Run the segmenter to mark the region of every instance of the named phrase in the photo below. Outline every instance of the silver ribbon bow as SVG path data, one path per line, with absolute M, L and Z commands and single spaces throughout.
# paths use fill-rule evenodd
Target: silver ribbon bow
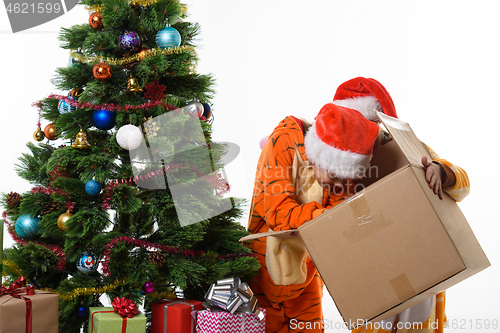
M 259 320 L 265 320 L 264 315 L 257 307 L 257 300 L 247 283 L 242 283 L 238 277 L 232 277 L 216 281 L 218 282 L 211 285 L 208 291 L 205 295 L 206 302 L 210 305 L 214 305 L 223 309 L 232 314 L 237 311 L 241 312 L 252 313 L 258 316 Z

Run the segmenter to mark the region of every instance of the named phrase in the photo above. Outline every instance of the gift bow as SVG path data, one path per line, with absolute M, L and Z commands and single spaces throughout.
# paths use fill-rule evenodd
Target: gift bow
M 28 295 L 34 295 L 34 286 L 30 284 L 26 287 L 26 278 L 24 277 L 20 277 L 15 281 L 8 287 L 0 286 L 0 296 L 3 295 L 9 295 L 13 297 L 22 299 L 23 297 L 18 293 L 25 293 Z M 25 287 L 24 289 L 22 288 Z
M 264 320 L 264 315 L 257 307 L 257 300 L 247 283 L 242 283 L 238 277 L 233 277 L 220 280 L 216 283 L 211 285 L 205 296 L 205 300 L 209 303 L 217 306 L 233 314 L 236 311 L 252 313 L 258 316 L 260 320 Z
M 31 333 L 32 327 L 32 305 L 30 299 L 18 294 L 22 293 L 26 293 L 26 295 L 34 295 L 34 285 L 28 285 L 25 289 L 26 281 L 25 277 L 20 277 L 13 282 L 10 286 L 6 288 L 7 287 L 0 286 L 0 297 L 4 295 L 9 295 L 13 297 L 13 298 L 17 298 L 25 301 L 26 305 L 26 333 Z
M 135 315 L 138 314 L 138 308 L 134 301 L 132 300 L 126 299 L 125 297 L 119 298 L 117 296 L 111 304 L 116 312 L 117 312 L 124 318 L 126 317 L 131 318 Z

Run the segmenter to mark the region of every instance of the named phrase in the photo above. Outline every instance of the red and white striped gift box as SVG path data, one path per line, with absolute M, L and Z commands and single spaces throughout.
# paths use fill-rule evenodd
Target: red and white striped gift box
M 197 312 L 197 319 L 196 332 L 199 333 L 265 333 L 265 320 L 259 320 L 258 316 L 252 313 L 236 312 L 233 314 L 223 310 L 202 310 Z M 265 317 L 265 309 L 259 308 L 262 313 Z

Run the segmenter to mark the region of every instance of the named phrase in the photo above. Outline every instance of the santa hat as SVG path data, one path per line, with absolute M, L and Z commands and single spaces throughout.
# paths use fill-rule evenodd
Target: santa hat
M 375 122 L 367 120 L 360 112 L 347 108 L 342 107 L 329 103 L 322 107 L 314 122 L 307 132 L 305 139 L 305 152 L 308 160 L 313 163 L 318 167 L 339 178 L 346 179 L 354 179 L 363 177 L 371 159 L 374 144 L 379 132 L 379 127 Z
M 368 119 L 374 121 L 379 121 L 375 111 L 383 112 L 386 115 L 397 118 L 396 110 L 393 101 L 391 97 L 383 85 L 379 82 L 371 78 L 358 77 L 345 82 L 339 86 L 335 94 L 333 101 L 334 104 L 354 109 L 360 112 Z

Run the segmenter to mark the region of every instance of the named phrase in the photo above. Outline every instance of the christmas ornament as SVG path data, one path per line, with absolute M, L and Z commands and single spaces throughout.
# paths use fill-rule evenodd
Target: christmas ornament
M 167 87 L 163 85 L 158 82 L 159 81 L 155 81 L 151 83 L 146 83 L 145 88 L 146 91 L 144 95 L 145 98 L 151 100 L 164 100 L 165 96 L 164 92 L 166 88 Z
M 156 38 L 155 40 L 158 47 L 160 48 L 179 47 L 181 43 L 181 37 L 179 32 L 174 28 L 172 27 L 168 26 L 156 33 Z
M 149 260 L 154 266 L 158 268 L 162 267 L 165 262 L 165 257 L 159 252 L 153 252 L 149 254 Z
M 99 81 L 104 81 L 108 80 L 111 76 L 112 75 L 112 71 L 111 67 L 107 64 L 103 62 L 101 62 L 93 66 L 93 74 L 95 79 Z
M 58 136 L 56 133 L 56 131 L 53 123 L 50 124 L 49 124 L 44 128 L 44 132 L 45 136 L 48 140 L 55 140 L 59 137 Z
M 119 37 L 118 42 L 119 44 L 122 49 L 128 52 L 132 52 L 136 50 L 140 46 L 141 42 L 141 40 L 139 36 L 136 32 L 129 30 L 125 30 Z
M 89 310 L 89 308 L 85 305 L 83 304 L 79 306 L 76 311 L 77 316 L 81 318 L 86 318 L 88 314 Z
M 157 136 L 157 133 L 160 128 L 156 125 L 158 123 L 151 120 L 154 118 L 151 115 L 150 117 L 146 119 L 144 116 L 144 121 L 143 125 L 145 134 L 148 136 L 153 137 Z
M 35 236 L 39 230 L 39 225 L 40 219 L 31 215 L 22 215 L 16 220 L 15 224 L 15 228 L 16 232 L 20 237 L 25 238 L 31 238 Z
M 120 147 L 127 150 L 132 150 L 138 148 L 142 142 L 143 136 L 141 129 L 139 127 L 129 124 L 128 124 L 121 127 L 117 132 L 116 136 L 116 140 Z
M 7 195 L 6 200 L 7 206 L 10 208 L 14 208 L 18 206 L 19 206 L 21 199 L 22 198 L 20 194 L 16 192 L 11 192 Z
M 33 134 L 34 141 L 35 140 L 39 142 L 44 140 L 43 139 L 45 138 L 45 135 L 43 131 L 42 131 L 40 126 L 38 126 L 36 131 Z
M 196 99 L 195 100 L 189 103 L 185 108 L 189 113 L 195 114 L 199 117 L 203 115 L 204 109 L 203 105 Z
M 60 114 L 63 114 L 77 110 L 75 109 L 77 108 L 64 100 L 60 100 L 58 104 L 58 110 Z M 76 98 L 71 97 L 72 100 L 76 100 Z
M 139 49 L 138 56 L 140 60 L 143 60 L 147 55 L 147 51 L 148 51 L 150 50 L 146 47 L 143 47 Z
M 104 27 L 102 20 L 102 16 L 101 13 L 97 12 L 95 12 L 91 14 L 89 18 L 89 24 L 93 29 L 98 30 L 102 30 Z
M 96 271 L 98 267 L 99 264 L 97 256 L 92 252 L 88 251 L 84 251 L 78 258 L 76 262 L 77 269 L 81 272 L 84 273 L 91 273 Z
M 147 282 L 143 285 L 143 288 L 142 288 L 145 293 L 148 294 L 153 292 L 155 288 L 154 289 L 154 285 L 153 282 L 149 281 Z
M 143 91 L 139 84 L 138 83 L 136 78 L 131 75 L 130 76 L 128 80 L 127 90 L 131 92 L 137 93 L 141 93 Z
M 94 180 L 89 180 L 85 185 L 85 190 L 88 195 L 92 196 L 96 196 L 100 193 L 102 188 L 100 183 Z
M 69 62 L 70 66 L 76 66 L 82 63 L 80 59 L 83 57 L 83 53 L 80 49 L 70 54 Z
M 72 100 L 77 101 L 77 100 L 80 96 L 82 92 L 83 94 L 83 89 L 81 88 L 75 88 L 71 90 L 69 94 L 70 97 L 73 97 Z
M 71 218 L 74 215 L 72 214 L 71 214 L 69 210 L 65 213 L 61 214 L 58 219 L 57 221 L 57 225 L 60 230 L 65 231 L 67 228 L 65 224 L 66 224 L 67 220 Z
M 203 107 L 203 114 L 202 114 L 205 119 L 209 119 L 211 117 L 212 113 L 211 105 L 207 103 L 202 103 Z
M 93 112 L 92 118 L 94 126 L 102 130 L 107 130 L 111 129 L 115 126 L 116 114 L 115 112 L 102 109 L 100 109 Z
M 92 148 L 90 147 L 92 146 L 88 143 L 86 134 L 81 128 L 80 130 L 77 134 L 74 142 L 72 145 L 73 148 L 84 149 Z

